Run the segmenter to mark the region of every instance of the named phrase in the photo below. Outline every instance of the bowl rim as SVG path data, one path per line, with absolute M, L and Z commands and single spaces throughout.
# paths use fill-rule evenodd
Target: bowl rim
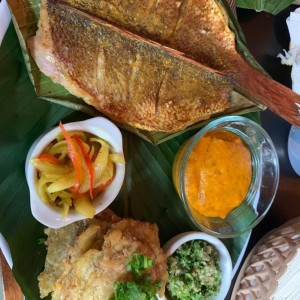
M 221 274 L 221 284 L 219 294 L 210 300 L 224 300 L 228 292 L 231 285 L 232 277 L 232 262 L 231 257 L 226 247 L 221 240 L 209 234 L 203 232 L 195 231 L 191 231 L 189 232 L 185 232 L 177 235 L 170 239 L 163 247 L 164 252 L 167 257 L 171 256 L 180 246 L 190 241 L 195 240 L 201 240 L 205 241 L 213 246 L 218 253 L 219 257 L 220 266 Z M 165 296 L 163 299 L 167 299 Z
M 32 145 L 27 154 L 25 165 L 25 174 L 27 183 L 29 188 L 30 198 L 30 205 L 32 214 L 39 222 L 48 227 L 57 229 L 80 220 L 86 219 L 86 217 L 81 215 L 74 211 L 69 212 L 67 216 L 62 217 L 58 209 L 42 201 L 36 189 L 35 182 L 36 170 L 30 162 L 30 159 L 40 154 L 50 142 L 54 140 L 60 130 L 58 125 L 39 136 Z M 95 117 L 82 121 L 66 123 L 64 124 L 65 130 L 78 130 L 92 133 L 108 142 L 115 152 L 123 153 L 122 135 L 117 126 L 110 121 L 102 117 Z M 96 214 L 98 214 L 110 205 L 117 196 L 122 186 L 125 175 L 125 164 L 121 164 L 117 163 L 115 177 L 109 187 L 94 199 Z
M 189 216 L 193 224 L 197 227 L 209 234 L 211 234 L 221 238 L 231 238 L 239 236 L 255 227 L 263 218 L 269 210 L 274 200 L 277 191 L 279 180 L 279 162 L 275 147 L 271 139 L 268 134 L 260 125 L 253 121 L 245 117 L 239 116 L 224 116 L 226 117 L 221 117 L 211 122 L 205 126 L 193 136 L 188 142 L 187 148 L 183 156 L 182 163 L 182 167 L 179 172 L 180 197 L 186 212 Z M 214 128 L 219 125 L 228 123 L 229 122 L 242 122 L 252 126 L 256 130 L 258 130 L 265 140 L 267 140 L 271 147 L 272 147 L 275 158 L 275 164 L 277 171 L 275 175 L 275 187 L 272 199 L 271 198 L 267 210 L 253 222 L 251 227 L 246 227 L 238 232 L 229 234 L 222 233 L 216 232 L 206 227 L 202 224 L 197 221 L 191 211 L 187 202 L 188 202 L 185 194 L 184 177 L 188 159 L 193 149 L 197 143 L 207 132 L 217 130 L 221 130 L 217 128 L 215 130 Z M 249 190 L 251 189 L 251 196 L 256 197 L 259 199 L 259 195 L 255 195 L 256 189 L 260 187 L 262 175 L 260 168 L 259 168 L 255 178 L 252 178 L 250 183 Z M 229 130 L 225 128 L 224 130 L 231 131 L 231 132 L 239 135 L 251 151 L 251 157 L 253 154 L 253 148 L 249 146 L 249 144 L 243 133 L 242 135 L 238 134 L 238 130 Z M 255 163 L 258 167 L 258 158 L 255 153 Z M 248 193 L 247 195 L 244 200 L 248 197 Z

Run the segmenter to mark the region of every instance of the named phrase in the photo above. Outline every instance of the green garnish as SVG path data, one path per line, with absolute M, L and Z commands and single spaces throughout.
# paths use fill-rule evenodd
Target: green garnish
M 157 290 L 161 287 L 161 282 L 152 282 L 150 274 L 145 271 L 152 269 L 153 264 L 153 260 L 145 256 L 138 254 L 133 254 L 127 266 L 127 271 L 132 273 L 133 281 L 127 282 L 114 282 L 114 295 L 109 300 L 156 300 L 156 294 Z
M 127 266 L 127 271 L 132 271 L 135 275 L 139 275 L 144 271 L 151 268 L 153 265 L 153 260 L 145 256 L 138 254 L 133 254 L 129 263 Z
M 159 288 L 160 288 L 161 284 L 160 282 L 152 283 L 150 277 L 151 276 L 145 276 L 145 277 L 140 283 L 132 281 L 130 282 L 116 282 L 114 285 L 114 296 L 109 300 L 156 300 L 156 293 Z
M 40 237 L 42 238 L 38 238 L 37 242 L 39 245 L 44 244 L 45 244 L 46 240 L 46 237 Z
M 218 255 L 215 249 L 210 245 L 204 241 L 197 240 L 188 242 L 182 245 L 173 255 L 168 258 L 168 268 L 169 276 L 166 287 L 170 295 L 176 299 L 185 300 L 200 300 L 209 299 L 213 296 L 217 295 L 219 291 L 221 282 L 221 273 L 220 271 Z

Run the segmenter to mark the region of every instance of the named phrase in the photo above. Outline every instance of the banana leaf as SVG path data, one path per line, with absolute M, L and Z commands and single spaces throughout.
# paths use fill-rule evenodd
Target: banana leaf
M 54 83 L 46 76 L 41 72 L 29 54 L 26 42 L 28 38 L 34 35 L 37 29 L 37 22 L 39 18 L 39 6 L 40 0 L 7 0 L 13 16 L 13 21 L 21 45 L 22 51 L 31 81 L 39 98 L 63 105 L 89 114 L 93 116 L 101 114 L 100 113 L 80 99 L 72 95 L 60 85 Z M 172 134 L 168 133 L 143 131 L 120 123 L 119 126 L 136 134 L 146 140 L 154 144 L 158 144 L 187 131 L 199 128 L 206 124 L 213 119 L 219 117 L 222 113 L 216 115 L 209 120 L 201 121 L 177 133 Z M 237 46 L 239 50 L 249 62 L 251 64 L 258 69 L 263 72 L 263 70 L 249 52 L 245 44 L 245 40 L 241 29 L 231 9 L 226 0 L 216 0 L 222 5 L 229 15 L 229 23 L 230 27 L 234 32 L 236 36 Z M 241 95 L 235 91 L 232 95 L 232 105 L 225 115 L 234 114 L 242 114 L 260 110 L 265 108 L 263 105 L 255 103 Z
M 249 9 L 253 9 L 259 12 L 264 11 L 275 15 L 277 14 L 286 8 L 294 2 L 294 0 L 279 0 L 281 1 L 275 0 L 236 0 L 237 7 Z
M 44 226 L 35 220 L 31 214 L 30 207 L 29 193 L 25 178 L 24 169 L 26 155 L 31 145 L 37 137 L 45 131 L 54 126 L 61 120 L 65 123 L 88 118 L 87 114 L 76 112 L 57 104 L 46 101 L 40 101 L 36 94 L 28 75 L 14 27 L 11 24 L 0 49 L 0 170 L 0 230 L 10 246 L 13 263 L 13 273 L 26 298 L 30 300 L 40 299 L 38 288 L 37 276 L 43 269 L 46 251 L 45 245 L 38 242 L 44 237 Z M 181 135 L 157 146 L 152 145 L 146 141 L 127 131 L 122 131 L 124 140 L 124 148 L 126 160 L 126 177 L 122 190 L 111 207 L 119 216 L 128 216 L 157 223 L 159 227 L 159 234 L 162 245 L 176 234 L 194 229 L 187 216 L 172 183 L 172 166 L 175 154 L 184 141 L 197 131 L 194 130 Z M 250 231 L 237 238 L 224 240 L 231 255 L 234 267 L 238 267 L 241 253 L 247 243 Z M 258 113 L 247 116 L 258 122 Z

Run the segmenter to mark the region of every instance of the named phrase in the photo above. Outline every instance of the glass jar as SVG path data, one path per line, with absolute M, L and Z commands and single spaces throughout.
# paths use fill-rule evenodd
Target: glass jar
M 212 235 L 222 238 L 236 237 L 251 229 L 261 221 L 271 207 L 277 190 L 279 178 L 279 164 L 277 155 L 273 143 L 268 135 L 263 128 L 256 123 L 244 117 L 236 116 L 227 116 L 213 121 L 203 128 L 194 136 L 184 143 L 176 155 L 173 167 L 173 181 L 187 214 L 196 227 Z M 207 217 L 191 208 L 186 196 L 185 185 L 185 176 L 188 159 L 194 147 L 201 138 L 206 134 L 216 130 L 228 131 L 240 137 L 251 153 L 251 161 L 252 173 L 251 180 L 246 197 L 242 201 L 240 205 L 230 211 L 230 212 L 225 218 L 215 217 Z

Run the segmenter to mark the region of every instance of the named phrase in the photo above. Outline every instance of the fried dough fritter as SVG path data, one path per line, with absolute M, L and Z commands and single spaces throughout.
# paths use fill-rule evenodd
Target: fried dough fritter
M 41 298 L 52 292 L 52 299 L 70 299 L 74 300 L 79 299 L 99 299 L 103 300 L 108 299 L 113 295 L 113 286 L 116 281 L 133 281 L 132 274 L 127 271 L 127 265 L 130 259 L 133 254 L 140 254 L 152 259 L 154 263 L 149 272 L 152 282 L 163 281 L 161 293 L 164 289 L 164 284 L 167 278 L 166 258 L 160 246 L 158 235 L 158 229 L 156 225 L 138 221 L 131 219 L 121 219 L 116 216 L 111 214 L 110 218 L 103 218 L 107 212 L 104 215 L 91 221 L 84 231 L 81 231 L 78 236 L 72 236 L 73 242 L 69 242 L 64 258 L 60 260 L 60 266 L 59 270 L 54 270 L 57 265 L 52 265 L 52 268 L 45 268 L 45 270 L 39 277 L 39 283 Z M 52 239 L 48 240 L 48 248 L 54 249 L 58 245 L 62 243 L 66 237 L 59 232 L 66 229 L 58 229 L 58 235 L 62 240 L 56 239 L 53 246 Z M 52 285 L 48 285 L 45 290 L 45 283 L 50 277 Z M 48 253 L 45 266 L 49 265 L 48 260 Z M 72 225 L 72 227 L 79 225 Z

